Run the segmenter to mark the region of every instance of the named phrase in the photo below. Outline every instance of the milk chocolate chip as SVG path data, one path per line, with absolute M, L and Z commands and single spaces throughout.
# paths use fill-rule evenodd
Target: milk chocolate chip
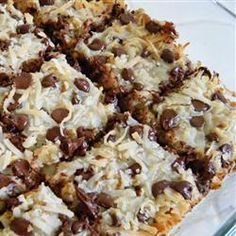
M 115 204 L 114 203 L 113 199 L 109 194 L 105 193 L 99 193 L 96 200 L 97 204 L 107 209 L 112 208 L 110 207 L 114 207 Z
M 199 112 L 203 111 L 204 112 L 210 109 L 210 106 L 207 104 L 201 101 L 196 99 L 192 99 L 192 104 L 194 107 L 195 111 Z
M 205 121 L 203 116 L 195 116 L 190 119 L 190 123 L 193 127 L 200 128 L 203 126 Z
M 58 126 L 54 126 L 56 127 L 53 127 L 47 130 L 46 137 L 47 139 L 53 142 L 54 142 L 62 137 L 60 132 L 60 128 Z
M 51 117 L 58 123 L 61 123 L 64 119 L 65 118 L 68 116 L 69 112 L 70 111 L 64 108 L 58 108 L 52 111 L 54 112 L 51 113 Z
M 24 34 L 28 33 L 30 29 L 30 25 L 26 24 L 21 25 L 17 26 L 17 29 L 16 30 L 18 34 Z
M 161 28 L 161 26 L 157 23 L 153 21 L 149 21 L 145 26 L 147 30 L 151 33 L 156 34 L 159 32 L 160 32 Z
M 169 49 L 164 49 L 161 54 L 161 57 L 165 62 L 170 64 L 174 62 L 175 58 L 175 54 Z
M 170 181 L 164 180 L 160 181 L 159 181 L 153 184 L 152 187 L 152 193 L 154 197 L 155 198 L 159 195 L 163 193 L 165 189 L 166 188 L 170 186 Z
M 130 69 L 125 68 L 123 69 L 121 74 L 123 79 L 127 81 L 133 81 L 134 79 L 134 75 L 133 70 L 129 68 Z
M 7 176 L 1 173 L 0 174 L 0 189 L 9 185 L 12 181 L 11 181 L 10 177 Z
M 179 119 L 178 118 L 178 114 L 172 109 L 167 109 L 163 111 L 160 117 L 160 121 L 161 125 L 164 130 L 168 130 L 172 128 L 176 127 Z
M 115 47 L 115 49 L 114 47 L 112 51 L 115 56 L 115 57 L 119 57 L 124 54 L 126 54 L 126 51 L 121 47 Z
M 31 168 L 29 162 L 25 160 L 21 159 L 22 160 L 17 160 L 12 163 L 12 168 L 13 174 L 17 176 L 18 177 L 23 177 L 28 175 L 31 170 Z
M 122 13 L 119 18 L 122 25 L 126 25 L 135 20 L 134 19 L 134 18 L 132 14 L 128 13 Z
M 10 76 L 3 72 L 4 73 L 0 73 L 0 87 L 6 87 L 11 85 L 12 83 L 12 78 L 11 80 Z
M 57 76 L 52 75 L 54 74 L 50 74 L 46 76 L 42 79 L 41 84 L 43 85 L 41 86 L 45 88 L 52 87 L 56 87 L 56 84 L 58 81 L 56 77 Z
M 188 200 L 192 198 L 192 193 L 193 187 L 192 189 L 192 184 L 187 181 L 181 181 L 179 182 L 171 182 L 171 183 L 170 187 L 181 194 L 184 198 Z
M 33 232 L 30 229 L 30 227 L 31 223 L 23 218 L 16 218 L 12 220 L 10 224 L 10 229 L 15 233 L 20 236 L 33 236 Z
M 74 83 L 77 88 L 82 91 L 88 93 L 90 90 L 90 86 L 88 81 L 84 79 L 75 79 Z
M 141 165 L 139 163 L 135 163 L 131 165 L 130 165 L 128 169 L 131 170 L 131 175 L 133 176 L 137 175 L 141 173 L 142 169 Z
M 13 79 L 16 89 L 25 89 L 29 88 L 32 82 L 32 75 L 30 73 L 22 72 L 22 73 L 14 77 L 14 79 Z
M 16 127 L 19 131 L 23 131 L 27 125 L 29 120 L 27 115 L 23 114 L 18 114 L 13 116 L 13 121 Z
M 62 140 L 61 143 L 60 147 L 61 149 L 64 153 L 65 154 L 70 157 L 75 156 L 73 155 L 77 154 L 82 156 L 85 155 L 86 151 L 88 147 L 87 143 L 84 140 L 84 138 L 78 138 L 74 139 L 66 138 Z
M 95 51 L 102 50 L 105 48 L 105 43 L 99 39 L 94 39 L 88 46 L 91 50 Z

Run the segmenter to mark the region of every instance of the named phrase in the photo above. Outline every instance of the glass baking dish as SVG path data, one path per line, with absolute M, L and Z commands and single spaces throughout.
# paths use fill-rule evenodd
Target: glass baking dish
M 189 57 L 195 61 L 200 60 L 212 70 L 219 72 L 221 79 L 226 86 L 231 89 L 236 88 L 235 79 L 236 72 L 235 45 L 236 20 L 233 15 L 212 0 L 198 1 L 190 0 L 186 1 L 174 0 L 170 1 L 166 0 L 128 0 L 131 9 L 144 8 L 153 18 L 175 22 L 177 31 L 180 35 L 179 39 L 180 43 L 191 42 L 187 50 Z M 189 213 L 185 218 L 169 235 L 174 236 L 236 236 L 236 174 L 231 174 L 224 182 L 222 187 L 218 190 L 210 192 L 207 197 Z M 231 7 L 232 12 L 233 1 L 228 1 L 231 3 L 224 6 Z M 220 50 L 220 57 L 218 56 L 219 50 L 222 46 L 224 50 Z M 226 60 L 228 63 L 221 63 Z

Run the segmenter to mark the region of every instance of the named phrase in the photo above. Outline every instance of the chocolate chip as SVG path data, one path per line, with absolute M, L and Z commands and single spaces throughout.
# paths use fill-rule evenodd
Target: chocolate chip
M 78 129 L 77 127 L 76 133 L 77 131 L 77 136 L 78 138 L 82 138 L 82 137 L 88 142 L 90 142 L 94 140 L 95 138 L 95 130 L 93 129 L 91 129 L 83 127 L 79 127 Z
M 23 95 L 16 93 L 15 93 L 13 97 L 14 102 L 9 104 L 7 108 L 9 112 L 11 112 L 18 108 L 20 105 L 18 101 L 21 97 Z
M 28 33 L 30 29 L 30 25 L 28 24 L 25 24 L 17 26 L 16 32 L 19 34 L 24 34 Z
M 84 223 L 79 221 L 74 221 L 71 227 L 73 234 L 77 234 L 83 231 L 84 225 Z
M 39 173 L 32 169 L 30 165 L 26 160 L 25 160 L 22 159 L 14 161 L 11 165 L 11 167 L 13 174 L 20 178 L 24 183 L 27 190 L 32 190 L 30 189 L 34 188 L 39 185 L 42 179 Z
M 191 126 L 198 128 L 201 128 L 204 124 L 205 121 L 203 116 L 195 116 L 191 118 L 190 121 Z
M 18 198 L 12 197 L 13 198 L 9 198 L 5 200 L 6 207 L 7 209 L 11 209 L 14 208 L 20 204 L 20 200 L 19 202 Z
M 128 13 L 122 13 L 119 17 L 120 21 L 122 25 L 126 25 L 135 20 L 134 19 L 134 18 L 132 14 Z
M 118 101 L 117 96 L 118 95 L 114 92 L 110 90 L 106 92 L 105 95 L 104 102 L 107 104 L 111 103 L 115 104 L 116 107 Z
M 233 149 L 231 145 L 226 143 L 222 145 L 219 147 L 219 149 L 222 153 L 223 155 L 226 154 L 231 154 L 233 151 Z
M 106 26 L 104 23 L 98 24 L 92 23 L 90 26 L 90 30 L 94 32 L 103 32 L 105 30 Z
M 210 109 L 210 106 L 207 104 L 201 101 L 196 99 L 192 99 L 192 101 L 191 101 L 193 106 L 194 106 L 195 111 L 199 112 L 203 111 L 204 112 Z
M 28 116 L 24 114 L 17 114 L 13 116 L 13 121 L 16 127 L 19 131 L 23 131 L 27 125 L 29 121 Z
M 30 232 L 30 227 L 31 223 L 23 218 L 16 218 L 12 220 L 10 224 L 10 229 L 15 233 L 20 236 L 33 236 L 33 234 L 31 230 Z
M 3 72 L 4 73 L 0 73 L 0 87 L 6 87 L 12 85 L 12 79 L 7 74 Z
M 203 181 L 210 180 L 214 177 L 215 173 L 215 169 L 214 164 L 207 160 L 193 160 L 186 164 L 186 168 L 191 168 L 192 172 L 200 179 L 205 180 Z
M 158 104 L 164 100 L 164 98 L 157 92 L 152 92 L 152 95 L 153 103 Z
M 79 216 L 77 217 L 85 216 L 90 218 L 91 219 L 96 219 L 98 213 L 98 209 L 97 205 L 94 201 L 93 196 L 92 198 L 89 194 L 85 193 L 85 191 L 80 188 L 76 187 L 76 194 L 80 202 L 78 209 L 76 213 Z
M 175 83 L 179 82 L 183 80 L 185 76 L 185 71 L 180 67 L 178 66 L 174 68 L 170 71 L 170 82 Z
M 23 72 L 27 72 L 28 73 L 33 72 L 31 73 L 39 72 L 43 63 L 43 62 L 42 58 L 38 58 L 34 59 L 31 59 L 24 62 L 22 64 L 21 68 Z
M 95 51 L 102 50 L 106 47 L 105 46 L 104 42 L 99 39 L 94 39 L 88 46 L 91 50 Z
M 46 139 L 50 140 L 50 141 L 54 142 L 61 138 L 62 136 L 60 130 L 61 129 L 57 126 L 56 126 L 54 127 L 53 127 L 47 130 L 46 137 Z
M 75 173 L 76 176 L 82 176 L 82 179 L 87 181 L 94 175 L 94 171 L 92 167 L 90 165 L 86 171 L 84 168 L 80 169 L 77 169 Z
M 107 63 L 108 57 L 106 56 L 101 55 L 97 55 L 93 57 L 93 61 L 96 67 L 99 66 L 103 65 Z
M 0 174 L 0 189 L 9 185 L 12 181 L 11 181 L 10 177 L 7 176 L 1 173 Z
M 161 180 L 163 181 L 159 181 L 153 184 L 152 187 L 152 193 L 154 197 L 155 198 L 159 195 L 163 193 L 166 188 L 170 186 L 170 182 L 166 180 Z
M 80 101 L 75 93 L 73 93 L 71 100 L 72 104 L 75 105 L 80 103 Z
M 133 118 L 137 120 L 138 122 L 143 123 L 147 123 L 148 121 L 149 109 L 145 103 L 144 102 L 140 102 L 140 103 L 134 106 L 132 113 Z
M 75 79 L 74 83 L 77 88 L 82 91 L 88 93 L 90 90 L 90 86 L 88 81 L 84 79 Z
M 42 178 L 40 174 L 35 171 L 31 171 L 29 175 L 24 177 L 23 180 L 24 184 L 25 182 L 25 186 L 26 186 L 28 191 L 34 188 L 38 187 L 42 180 Z
M 115 56 L 116 57 L 120 57 L 122 55 L 126 54 L 126 51 L 121 47 L 116 47 L 112 49 L 112 51 Z
M 169 49 L 164 49 L 161 54 L 161 57 L 165 62 L 170 64 L 174 62 L 175 58 L 175 54 Z
M 211 183 L 211 182 L 207 180 L 207 181 L 201 179 L 197 179 L 196 184 L 197 187 L 200 193 L 205 195 L 208 191 L 209 192 L 210 187 Z
M 99 193 L 97 196 L 96 203 L 97 201 L 97 204 L 107 209 L 112 208 L 110 207 L 114 207 L 115 204 L 114 203 L 113 199 L 109 194 L 105 193 Z
M 160 121 L 161 125 L 164 130 L 168 130 L 172 128 L 176 127 L 179 119 L 178 118 L 178 114 L 172 109 L 167 109 L 163 111 L 160 117 Z
M 142 169 L 141 165 L 139 163 L 135 163 L 131 165 L 127 168 L 131 171 L 131 176 L 133 176 L 137 175 L 141 173 Z
M 25 115 L 17 115 L 19 114 L 13 115 L 15 114 L 9 115 L 3 114 L 0 119 L 3 125 L 4 131 L 4 132 L 17 133 L 22 131 L 26 126 L 28 122 L 28 117 Z
M 54 110 L 53 110 L 51 114 L 51 116 L 57 123 L 61 123 L 68 115 L 69 114 L 69 110 L 68 110 L 65 108 L 58 108 Z
M 227 103 L 227 100 L 224 96 L 220 91 L 215 92 L 212 96 L 212 100 L 219 100 L 224 103 Z
M 219 139 L 218 135 L 214 132 L 210 133 L 206 135 L 207 140 L 211 142 L 215 141 L 218 142 L 219 140 Z
M 17 76 L 15 76 L 13 80 L 15 85 L 16 89 L 26 89 L 30 87 L 32 82 L 32 75 L 29 73 L 23 72 Z
M 70 157 L 74 156 L 77 153 L 78 149 L 81 149 L 86 152 L 87 146 L 87 145 L 83 138 L 79 138 L 75 139 L 66 138 L 61 141 L 60 148 L 63 152 L 65 154 Z
M 4 51 L 8 50 L 8 49 L 10 45 L 10 41 L 8 40 L 1 40 L 0 38 L 0 50 Z
M 192 193 L 193 187 L 192 189 L 192 184 L 187 181 L 182 181 L 178 182 L 171 182 L 170 187 L 181 194 L 184 198 L 188 200 L 192 198 Z
M 42 79 L 41 84 L 43 85 L 41 86 L 45 88 L 52 87 L 56 87 L 56 84 L 58 81 L 56 77 L 57 76 L 52 75 L 54 74 L 50 74 L 46 76 Z
M 159 31 L 160 33 L 161 27 L 158 23 L 157 23 L 153 21 L 149 21 L 145 26 L 145 27 L 150 33 L 157 34 Z
M 137 215 L 138 221 L 143 223 L 147 222 L 150 218 L 145 212 L 143 213 L 141 213 L 140 209 Z
M 134 79 L 134 75 L 133 70 L 129 68 L 130 69 L 124 68 L 121 73 L 123 79 L 127 81 L 133 81 Z
M 14 161 L 11 165 L 12 165 L 12 170 L 13 174 L 17 176 L 18 177 L 23 177 L 28 175 L 31 170 L 31 168 L 29 162 L 25 160 L 21 159 L 22 160 L 18 160 Z
M 25 148 L 23 146 L 23 142 L 25 141 L 26 137 L 24 135 L 20 134 L 12 134 L 9 139 L 13 145 L 17 147 L 20 151 L 24 152 Z
M 39 0 L 40 4 L 40 6 L 51 5 L 53 5 L 55 1 L 56 0 Z
M 145 47 L 141 53 L 141 57 L 145 58 L 149 57 L 152 53 L 146 48 Z
M 131 126 L 129 130 L 129 133 L 132 137 L 132 133 L 133 135 L 136 131 L 141 138 L 143 137 L 143 126 L 141 125 L 134 125 L 136 126 Z

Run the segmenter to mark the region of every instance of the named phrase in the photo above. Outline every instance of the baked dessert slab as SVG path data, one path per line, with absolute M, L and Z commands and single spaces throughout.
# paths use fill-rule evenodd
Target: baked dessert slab
M 184 49 L 186 45 L 178 45 L 175 41 L 178 35 L 171 22 L 167 22 L 153 21 L 143 10 L 129 11 L 123 2 L 117 1 L 77 1 L 51 1 L 51 4 L 42 5 L 36 13 L 36 24 L 44 29 L 56 45 L 65 53 L 70 64 L 76 67 L 80 67 L 81 71 L 89 77 L 98 87 L 102 86 L 106 95 L 105 103 L 117 103 L 122 112 L 126 111 L 130 111 L 133 116 L 142 123 L 150 123 L 153 121 L 151 112 L 147 108 L 154 103 L 158 103 L 161 99 L 161 95 L 168 92 L 172 87 L 176 86 L 190 74 L 192 73 L 193 67 L 190 61 L 184 54 Z M 100 15 L 98 9 L 103 10 L 102 15 Z M 84 19 L 85 7 L 87 14 Z M 145 110 L 140 114 L 139 110 Z
M 165 235 L 212 189 L 219 187 L 225 175 L 235 167 L 235 110 L 232 95 L 221 85 L 217 74 L 211 74 L 206 68 L 192 63 L 183 52 L 186 45 L 180 45 L 176 43 L 177 34 L 172 23 L 152 20 L 143 10 L 129 11 L 123 1 L 92 1 L 78 0 L 72 1 L 52 0 L 8 1 L 0 1 L 0 39 L 1 103 L 0 132 L 0 221 L 2 225 L 0 235 L 110 235 Z
M 88 152 L 86 156 L 82 159 L 77 158 L 70 162 L 61 162 L 54 167 L 53 176 L 48 175 L 49 184 L 66 203 L 73 209 L 80 211 L 79 218 L 87 217 L 92 226 L 102 235 L 122 232 L 135 235 L 139 232 L 154 235 L 165 230 L 177 220 L 179 220 L 188 209 L 197 201 L 202 198 L 195 183 L 195 178 L 191 169 L 185 170 L 181 166 L 174 172 L 172 168 L 172 163 L 179 157 L 165 150 L 156 143 L 153 131 L 150 127 L 138 123 L 126 114 L 122 121 L 116 124 L 114 128 L 105 135 L 103 140 Z M 82 208 L 87 205 L 89 213 L 85 217 Z M 100 219 L 99 226 L 95 225 L 98 219 Z M 83 199 L 87 199 L 85 204 Z M 169 222 L 171 217 L 173 222 Z M 62 231 L 66 229 L 62 227 Z

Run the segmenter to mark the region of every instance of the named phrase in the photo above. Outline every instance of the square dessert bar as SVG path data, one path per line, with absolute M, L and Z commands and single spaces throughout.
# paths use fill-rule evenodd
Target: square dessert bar
M 100 233 L 115 233 L 120 232 L 140 235 L 145 232 L 154 235 L 166 231 L 172 225 L 177 223 L 182 217 L 194 204 L 200 200 L 202 196 L 196 185 L 194 176 L 191 169 L 185 169 L 179 165 L 178 170 L 173 169 L 173 164 L 179 156 L 165 150 L 157 143 L 152 129 L 146 125 L 141 125 L 126 114 L 122 119 L 114 125 L 113 129 L 108 132 L 102 140 L 81 159 L 75 159 L 70 162 L 62 162 L 56 165 L 53 176 L 48 175 L 47 178 L 52 189 L 73 209 L 77 207 L 79 201 L 80 218 L 87 217 L 91 225 L 96 229 L 96 219 L 100 217 Z M 85 207 L 87 210 L 87 216 L 83 215 L 85 211 L 80 210 Z M 62 231 L 66 229 L 62 227 Z
M 200 67 L 189 79 L 184 81 L 182 87 L 171 93 L 166 97 L 163 102 L 153 107 L 155 113 L 157 118 L 159 134 L 158 133 L 159 140 L 162 144 L 174 148 L 181 155 L 191 159 L 198 159 L 207 161 L 211 161 L 215 170 L 220 173 L 226 171 L 223 169 L 233 168 L 236 159 L 235 152 L 235 144 L 236 114 L 235 106 L 232 95 L 221 85 L 217 74 L 212 75 L 204 68 Z

